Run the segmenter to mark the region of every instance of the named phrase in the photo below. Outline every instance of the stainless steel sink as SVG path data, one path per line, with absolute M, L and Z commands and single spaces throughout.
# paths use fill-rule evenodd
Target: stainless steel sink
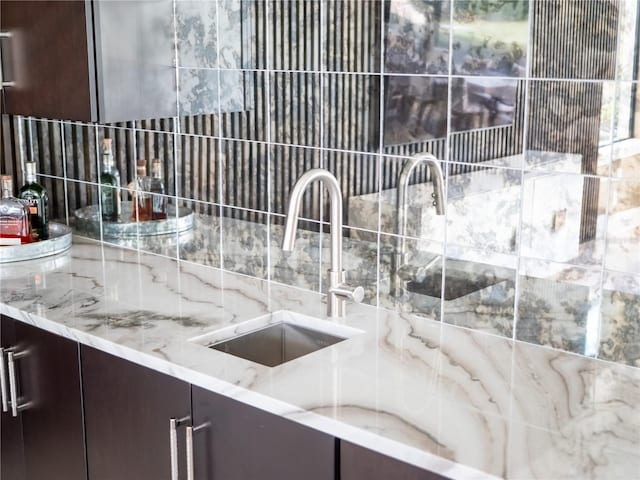
M 288 311 L 279 311 L 274 313 L 208 334 L 191 340 L 204 346 L 270 367 L 274 367 L 343 341 L 361 331 L 326 320 L 322 320 Z

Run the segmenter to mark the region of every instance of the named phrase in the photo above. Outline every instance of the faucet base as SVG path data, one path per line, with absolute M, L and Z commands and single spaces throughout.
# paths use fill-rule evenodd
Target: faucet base
M 344 317 L 346 310 L 346 301 L 350 300 L 356 303 L 362 302 L 364 295 L 364 290 L 361 286 L 353 287 L 346 284 L 346 277 L 344 269 L 340 271 L 328 270 L 328 279 L 329 283 L 327 303 L 327 315 L 330 317 Z
M 329 285 L 327 303 L 327 317 L 343 317 L 346 312 L 346 298 L 338 294 L 336 290 L 339 286 L 344 285 L 346 280 L 345 270 L 339 271 L 328 270 L 328 276 L 327 274 Z

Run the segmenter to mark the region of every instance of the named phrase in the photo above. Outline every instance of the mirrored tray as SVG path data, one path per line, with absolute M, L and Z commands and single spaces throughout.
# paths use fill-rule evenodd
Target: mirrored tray
M 70 250 L 59 254 L 41 258 L 3 264 L 0 270 L 0 280 L 22 279 L 31 278 L 36 283 L 40 282 L 44 279 L 46 274 L 59 271 L 70 263 L 71 255 Z
M 167 213 L 167 219 L 136 222 L 135 220 L 130 220 L 133 208 L 133 201 L 122 202 L 121 220 L 117 222 L 102 222 L 103 237 L 109 239 L 134 238 L 140 236 L 153 236 L 184 232 L 194 228 L 194 215 L 191 209 L 184 207 L 178 207 L 176 213 L 176 206 L 168 204 Z M 74 211 L 76 231 L 92 238 L 100 239 L 100 213 L 98 205 L 91 205 Z
M 71 247 L 72 241 L 72 229 L 66 225 L 50 222 L 49 227 L 49 239 L 28 244 L 5 246 L 0 247 L 0 264 L 5 263 L 36 259 L 53 255 L 66 251 Z

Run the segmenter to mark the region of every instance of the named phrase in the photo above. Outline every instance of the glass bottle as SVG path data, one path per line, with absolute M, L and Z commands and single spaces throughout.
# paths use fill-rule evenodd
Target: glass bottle
M 105 138 L 103 142 L 102 171 L 100 175 L 100 184 L 101 206 L 102 210 L 101 214 L 104 221 L 118 221 L 121 209 L 120 198 L 120 175 L 116 168 L 111 148 L 111 139 Z
M 29 209 L 23 202 L 13 196 L 13 181 L 11 175 L 1 175 L 0 180 L 1 197 L 0 200 L 0 245 L 18 245 L 32 242 L 32 238 L 30 230 Z
M 103 173 L 105 173 L 105 165 L 108 165 L 108 171 L 116 181 L 115 198 L 116 218 L 115 222 L 119 219 L 122 212 L 122 200 L 120 197 L 120 189 L 121 185 L 120 180 L 120 173 L 116 167 L 116 163 L 113 157 L 113 141 L 109 138 L 104 138 L 102 141 L 102 163 Z
M 133 195 L 133 204 L 131 220 L 146 221 L 151 220 L 151 202 L 149 193 L 146 190 L 146 185 L 148 182 L 146 160 L 142 159 L 136 161 L 136 178 L 132 185 Z
M 150 192 L 152 195 L 152 199 L 151 212 L 153 220 L 161 220 L 167 218 L 167 198 L 165 195 L 165 189 L 162 176 L 162 162 L 158 159 L 154 159 L 152 163 L 152 171 L 150 188 Z
M 26 204 L 30 211 L 31 232 L 34 240 L 45 240 L 49 237 L 48 214 L 48 194 L 45 188 L 36 181 L 36 166 L 35 162 L 25 162 L 25 183 L 20 189 L 18 193 L 18 198 Z

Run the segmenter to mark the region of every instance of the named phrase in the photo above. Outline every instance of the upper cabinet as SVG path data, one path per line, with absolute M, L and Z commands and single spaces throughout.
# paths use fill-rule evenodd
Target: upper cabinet
M 173 9 L 173 0 L 89 1 L 31 1 L 1 0 L 0 5 L 0 31 L 10 35 L 2 40 L 2 59 L 4 80 L 15 84 L 4 88 L 3 113 L 69 120 L 109 122 L 173 116 L 177 115 Z
M 46 0 L 42 1 L 0 0 L 0 30 L 4 33 L 1 52 L 4 80 L 13 84 L 3 89 L 3 113 L 67 120 L 94 121 L 102 123 L 248 110 L 253 109 L 253 76 L 246 71 L 252 67 L 252 47 L 254 36 L 250 1 L 222 0 L 218 2 L 182 1 L 173 6 L 173 0 Z

